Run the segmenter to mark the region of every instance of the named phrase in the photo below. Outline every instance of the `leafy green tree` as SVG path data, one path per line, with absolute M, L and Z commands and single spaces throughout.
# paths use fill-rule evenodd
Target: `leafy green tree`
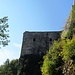
M 0 19 L 0 46 L 4 45 L 2 46 L 4 46 L 8 45 L 9 39 L 8 41 L 9 36 L 8 32 L 10 31 L 6 29 L 9 27 L 9 26 L 7 22 L 8 21 L 8 17 L 4 17 Z
M 4 64 L 5 65 L 1 65 L 0 68 L 0 75 L 17 75 L 17 73 L 19 66 L 18 61 L 19 63 L 18 59 L 16 59 L 9 62 L 7 59 Z

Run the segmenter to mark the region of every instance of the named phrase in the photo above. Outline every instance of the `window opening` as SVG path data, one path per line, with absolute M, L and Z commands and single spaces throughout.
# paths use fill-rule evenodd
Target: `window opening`
M 33 41 L 35 41 L 35 38 L 33 38 Z
M 52 38 L 50 38 L 50 41 L 52 41 Z

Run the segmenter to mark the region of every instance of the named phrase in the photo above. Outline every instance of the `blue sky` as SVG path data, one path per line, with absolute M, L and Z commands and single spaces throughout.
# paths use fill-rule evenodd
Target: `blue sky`
M 10 33 L 9 31 L 10 38 L 10 42 L 8 46 L 6 47 L 1 48 L 0 51 L 0 64 L 2 64 L 5 60 L 9 58 L 10 60 L 19 58 L 20 56 L 22 42 L 23 34 L 26 31 L 59 31 L 63 29 L 65 24 L 70 12 L 71 8 L 72 8 L 73 0 L 1 0 L 0 3 L 0 18 L 5 17 L 3 16 L 8 16 L 9 19 L 8 24 L 9 22 L 9 27 Z

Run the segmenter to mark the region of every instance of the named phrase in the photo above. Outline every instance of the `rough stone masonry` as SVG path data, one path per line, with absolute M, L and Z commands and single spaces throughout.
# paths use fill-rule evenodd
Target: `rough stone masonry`
M 59 36 L 60 38 L 60 32 L 62 31 L 57 31 L 53 32 L 55 31 L 51 32 L 26 32 L 28 31 L 24 32 L 23 37 L 22 48 L 21 52 L 21 56 L 23 56 L 29 54 L 37 54 L 42 55 L 40 54 L 45 54 L 48 49 L 49 51 L 49 49 L 54 41 L 54 40 L 58 40 Z

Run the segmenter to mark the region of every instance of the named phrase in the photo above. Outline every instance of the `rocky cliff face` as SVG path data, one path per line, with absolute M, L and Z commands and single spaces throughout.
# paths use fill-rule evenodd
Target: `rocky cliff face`
M 73 5 L 68 19 L 65 26 L 63 31 L 62 32 L 61 37 L 62 39 L 67 38 L 69 38 L 69 36 L 72 36 L 72 38 L 75 32 L 75 28 L 74 30 L 75 26 L 75 3 L 74 1 L 74 5 Z
M 63 31 L 62 30 L 61 38 L 67 37 L 66 36 L 66 35 L 70 27 L 72 19 L 72 11 L 71 11 L 68 19 L 67 20 L 66 24 Z

